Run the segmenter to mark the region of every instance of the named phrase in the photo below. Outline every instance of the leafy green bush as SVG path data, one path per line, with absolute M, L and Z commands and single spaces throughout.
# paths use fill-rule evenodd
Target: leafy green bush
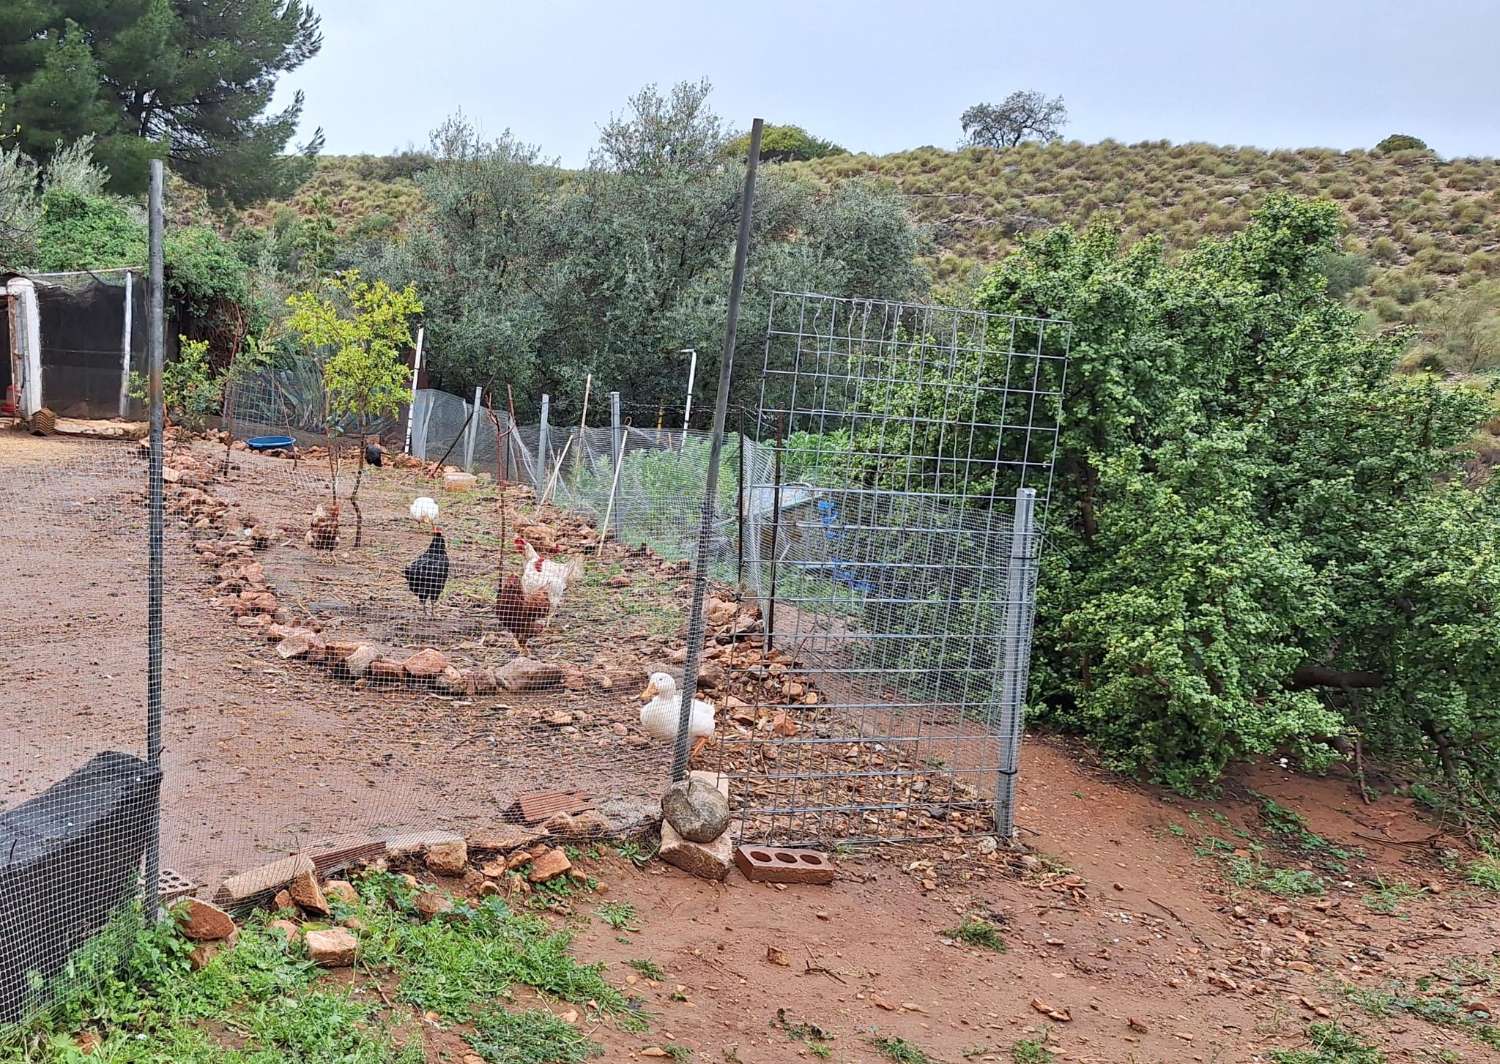
M 1481 648 L 1500 640 L 1500 530 L 1494 497 L 1439 482 L 1459 470 L 1458 448 L 1489 413 L 1479 394 L 1389 374 L 1406 337 L 1368 335 L 1356 314 L 1327 296 L 1322 267 L 1340 232 L 1337 208 L 1278 195 L 1267 200 L 1248 229 L 1170 264 L 1154 240 L 1125 249 L 1116 231 L 1100 226 L 1031 238 L 987 280 L 980 297 L 993 310 L 1069 319 L 1075 332 L 1051 509 L 1051 549 L 1039 604 L 1034 694 L 1045 717 L 1094 737 L 1110 760 L 1183 788 L 1214 778 L 1227 762 L 1250 753 L 1284 751 L 1319 765 L 1332 756 L 1327 742 L 1345 728 L 1365 733 L 1366 750 L 1412 763 L 1476 805 L 1500 782 L 1500 693 Z M 1358 701 L 1345 696 L 1350 683 L 1366 690 Z
M 225 372 L 215 372 L 210 364 L 207 341 L 179 337 L 179 356 L 164 365 L 162 376 L 162 399 L 165 412 L 176 423 L 192 429 L 201 428 L 207 416 L 217 413 L 222 403 Z M 149 381 L 143 374 L 132 372 L 130 391 L 132 397 L 142 400 L 149 399 Z
M 1401 133 L 1394 133 L 1382 139 L 1375 147 L 1375 151 L 1383 153 L 1391 153 L 1403 151 L 1425 151 L 1429 148 L 1424 141 L 1417 137 Z

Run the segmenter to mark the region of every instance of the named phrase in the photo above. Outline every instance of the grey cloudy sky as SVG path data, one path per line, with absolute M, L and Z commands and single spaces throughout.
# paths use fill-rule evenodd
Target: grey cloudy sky
M 930 0 L 926 3 L 885 0 L 759 0 L 749 3 L 456 0 L 309 0 L 323 17 L 324 52 L 281 86 L 307 92 L 304 133 L 323 126 L 329 153 L 378 152 L 425 142 L 429 129 L 460 107 L 491 135 L 507 128 L 572 166 L 585 162 L 600 125 L 641 85 L 707 77 L 715 84 L 713 104 L 733 128 L 747 127 L 752 116 L 800 124 L 853 150 L 884 153 L 927 144 L 952 147 L 960 135 L 958 116 L 971 102 L 999 99 L 1016 87 L 1063 95 L 1071 115 L 1067 136 L 1084 141 L 1165 139 L 1276 147 L 1368 147 L 1390 131 L 1414 132 L 1445 156 L 1500 154 L 1500 0 L 1268 0 L 1264 2 L 1165 0 Z

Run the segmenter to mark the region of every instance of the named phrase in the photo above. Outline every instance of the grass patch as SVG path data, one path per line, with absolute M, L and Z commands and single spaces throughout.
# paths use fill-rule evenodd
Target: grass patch
M 336 903 L 336 915 L 358 916 L 361 959 L 350 986 L 326 980 L 299 944 L 266 927 L 268 915 L 256 914 L 242 925 L 237 942 L 194 971 L 188 957 L 194 947 L 169 923 L 139 931 L 119 964 L 114 953 L 29 1025 L 0 1033 L 0 1064 L 62 1064 L 82 1059 L 73 1039 L 88 1030 L 100 1039 L 94 1058 L 105 1064 L 264 1064 L 291 1060 L 304 1064 L 421 1064 L 425 1057 L 421 1039 L 405 1021 L 428 1010 L 444 1021 L 475 1023 L 474 1050 L 490 1064 L 581 1061 L 594 1052 L 585 1038 L 548 1013 L 507 1013 L 496 1007 L 517 983 L 582 1006 L 631 1030 L 645 1027 L 636 1005 L 602 977 L 602 965 L 581 964 L 569 955 L 570 937 L 533 914 L 513 912 L 497 897 L 476 906 L 461 902 L 439 920 L 420 922 L 412 905 L 415 891 L 402 880 L 383 872 L 362 877 L 356 903 Z M 384 1010 L 364 984 L 376 976 L 393 989 L 385 997 L 412 1008 Z
M 943 932 L 944 936 L 973 947 L 986 949 L 1000 954 L 1007 953 L 1007 945 L 996 926 L 988 921 L 975 917 L 968 917 L 960 926 Z
M 606 902 L 597 907 L 594 914 L 611 928 L 615 930 L 640 931 L 639 927 L 633 925 L 637 914 L 633 905 L 627 902 Z
M 932 1058 L 915 1045 L 899 1037 L 872 1038 L 871 1044 L 886 1058 L 899 1064 L 933 1064 Z
M 569 1024 L 545 1010 L 521 1012 L 498 1011 L 487 1016 L 477 1025 L 476 1033 L 469 1038 L 470 1046 L 489 1064 L 578 1064 L 602 1053 L 602 1049 Z
M 1312 872 L 1268 865 L 1257 856 L 1248 857 L 1231 855 L 1224 859 L 1225 874 L 1234 885 L 1254 889 L 1281 897 L 1319 896 L 1325 892 L 1326 882 L 1322 877 Z
M 1461 962 L 1449 961 L 1450 976 L 1424 976 L 1410 985 L 1400 980 L 1392 981 L 1381 989 L 1345 985 L 1342 990 L 1348 1000 L 1371 1016 L 1386 1018 L 1400 1015 L 1409 1016 L 1437 1026 L 1459 1029 L 1472 1038 L 1494 1048 L 1500 1048 L 1500 1028 L 1492 1022 L 1488 1013 L 1472 1013 L 1466 1006 L 1469 996 L 1465 989 L 1481 982 L 1494 982 L 1491 973 L 1481 971 L 1476 979 L 1474 967 L 1465 967 Z
M 1014 1064 L 1049 1064 L 1054 1060 L 1054 1056 L 1040 1039 L 1031 1038 L 1019 1041 L 1014 1044 L 1011 1051 L 1011 1059 Z
M 1371 911 L 1388 915 L 1397 913 L 1402 902 L 1421 893 L 1419 889 L 1401 882 L 1386 882 L 1381 876 L 1375 879 L 1375 888 L 1363 896 L 1363 902 Z
M 1362 851 L 1338 846 L 1309 829 L 1305 821 L 1299 814 L 1268 797 L 1260 796 L 1261 819 L 1266 828 L 1285 849 L 1308 858 L 1320 868 L 1338 875 L 1345 874 L 1349 861 L 1362 855 Z
M 1500 892 L 1500 858 L 1487 855 L 1469 863 L 1465 869 L 1465 878 L 1471 884 L 1491 891 Z
M 1271 1064 L 1385 1064 L 1386 1056 L 1379 1050 L 1370 1046 L 1354 1035 L 1331 1023 L 1312 1024 L 1307 1029 L 1306 1036 L 1311 1048 L 1296 1050 L 1277 1049 L 1270 1052 Z
M 665 981 L 667 976 L 664 970 L 652 961 L 644 959 L 627 961 L 628 966 L 632 968 L 646 978 L 659 982 Z

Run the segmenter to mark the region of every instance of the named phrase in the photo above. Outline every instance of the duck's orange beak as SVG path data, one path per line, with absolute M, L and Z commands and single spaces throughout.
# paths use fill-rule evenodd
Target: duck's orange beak
M 654 683 L 648 683 L 639 695 L 639 700 L 644 703 L 650 701 L 657 696 L 658 691 Z

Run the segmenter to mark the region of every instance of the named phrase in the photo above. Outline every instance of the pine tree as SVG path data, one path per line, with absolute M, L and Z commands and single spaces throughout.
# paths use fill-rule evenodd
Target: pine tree
M 286 155 L 304 104 L 300 93 L 281 111 L 269 112 L 278 75 L 299 68 L 322 47 L 318 16 L 300 0 L 228 0 L 210 5 L 184 0 L 113 0 L 109 3 L 78 4 L 55 0 L 7 0 L 0 4 L 0 82 L 9 85 L 25 151 L 43 163 L 58 144 L 88 133 L 96 136 L 95 157 L 110 169 L 114 191 L 131 192 L 144 188 L 149 157 L 165 153 L 176 172 L 218 197 L 239 204 L 289 192 L 309 172 L 309 157 L 321 146 L 321 132 L 301 149 L 302 157 Z

